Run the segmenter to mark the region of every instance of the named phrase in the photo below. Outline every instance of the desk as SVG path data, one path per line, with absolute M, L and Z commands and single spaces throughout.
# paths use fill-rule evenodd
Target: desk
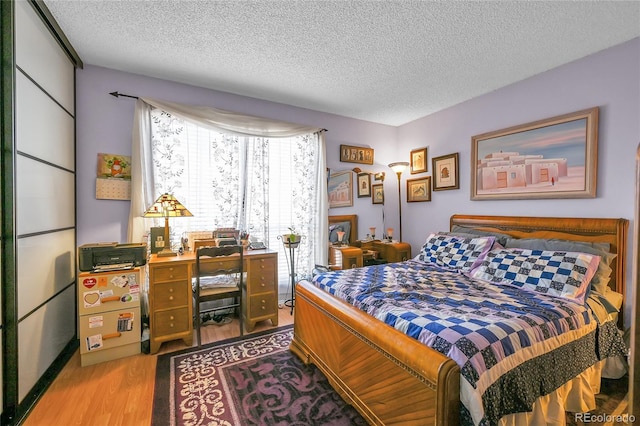
M 149 275 L 150 353 L 157 353 L 162 342 L 182 339 L 188 347 L 193 345 L 193 315 L 192 278 L 196 258 L 194 251 L 172 257 L 159 257 L 153 253 L 148 261 Z M 243 301 L 242 314 L 246 330 L 252 332 L 258 321 L 270 319 L 273 326 L 278 326 L 278 297 L 277 252 L 266 250 L 244 251 L 244 269 L 246 273 L 246 279 L 243 284 Z

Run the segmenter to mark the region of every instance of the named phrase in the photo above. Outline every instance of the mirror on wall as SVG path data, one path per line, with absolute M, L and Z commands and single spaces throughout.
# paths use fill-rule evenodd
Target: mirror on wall
M 640 289 L 637 288 L 640 283 L 640 254 L 639 250 L 640 228 L 640 143 L 637 148 L 636 159 L 636 174 L 635 213 L 632 239 L 633 243 L 633 267 L 632 278 L 633 284 L 632 301 L 633 301 L 630 344 L 631 348 L 629 378 L 629 391 L 628 396 L 629 410 L 629 414 L 635 416 L 635 418 L 640 418 L 640 354 L 638 354 L 638 345 L 640 345 L 640 319 L 638 315 L 638 310 L 640 306 Z

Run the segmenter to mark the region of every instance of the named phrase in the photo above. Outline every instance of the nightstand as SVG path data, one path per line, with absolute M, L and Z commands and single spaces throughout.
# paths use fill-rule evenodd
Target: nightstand
M 363 252 L 361 248 L 350 246 L 345 246 L 331 245 L 329 252 L 329 265 L 330 269 L 334 270 L 349 269 L 363 266 Z

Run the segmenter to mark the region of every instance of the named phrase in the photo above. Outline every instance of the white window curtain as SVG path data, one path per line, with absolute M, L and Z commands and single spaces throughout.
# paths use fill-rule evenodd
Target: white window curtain
M 326 264 L 328 234 L 325 141 L 322 129 L 274 121 L 201 106 L 194 107 L 141 97 L 136 103 L 133 134 L 131 207 L 129 225 L 129 242 L 144 241 L 151 226 L 163 226 L 160 222 L 142 218 L 143 212 L 164 192 L 171 193 L 195 215 L 190 218 L 176 218 L 170 221 L 174 245 L 189 231 L 210 231 L 218 227 L 233 227 L 248 232 L 274 250 L 279 251 L 279 292 L 283 297 L 290 293 L 287 259 L 279 236 L 293 226 L 304 238 L 296 254 L 296 270 L 299 278 L 308 275 L 315 264 Z

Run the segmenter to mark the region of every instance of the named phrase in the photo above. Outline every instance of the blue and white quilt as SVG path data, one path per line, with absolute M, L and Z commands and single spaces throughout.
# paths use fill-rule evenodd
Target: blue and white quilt
M 531 410 L 535 399 L 551 392 L 601 359 L 625 353 L 625 346 L 612 322 L 600 324 L 588 305 L 508 285 L 496 284 L 470 278 L 460 271 L 415 259 L 404 262 L 323 273 L 312 278 L 315 285 L 451 358 L 461 367 L 461 424 L 497 425 L 500 418 L 507 414 Z

